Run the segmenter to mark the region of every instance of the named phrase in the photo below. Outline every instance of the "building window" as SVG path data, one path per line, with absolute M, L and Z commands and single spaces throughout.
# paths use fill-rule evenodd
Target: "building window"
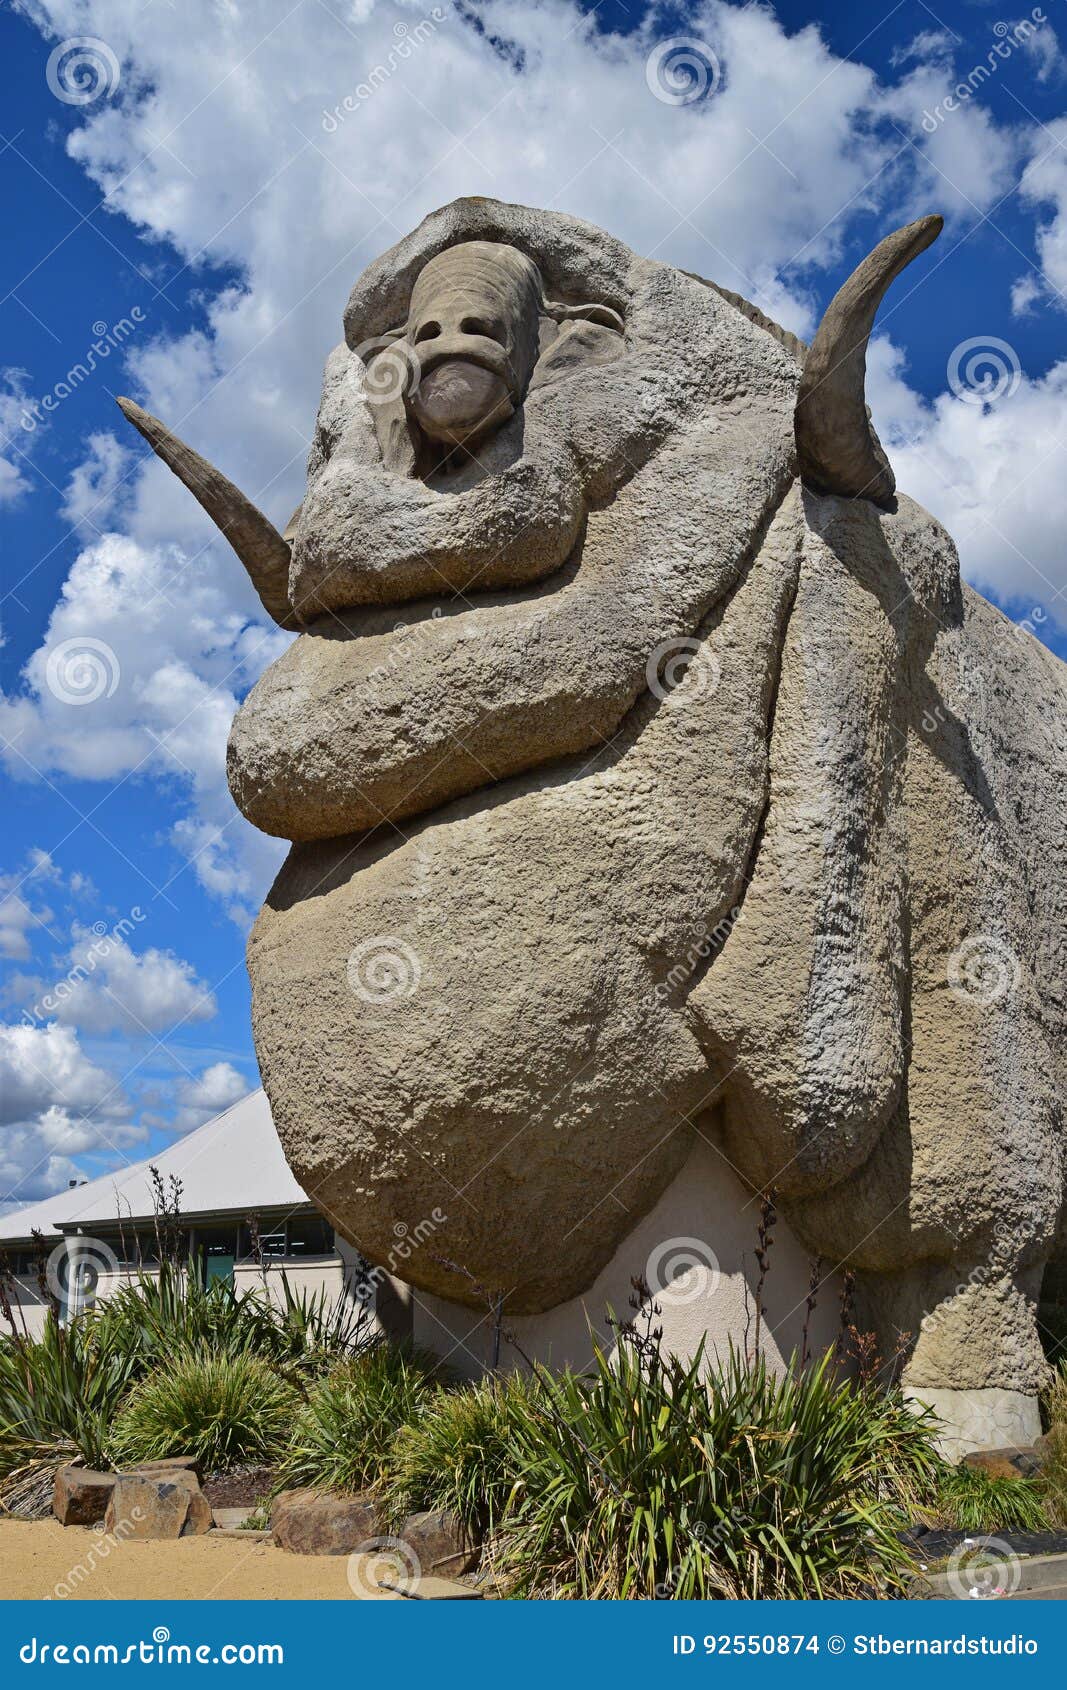
M 332 1226 L 320 1215 L 293 1217 L 288 1221 L 288 1256 L 294 1258 L 327 1255 L 333 1254 L 335 1250 L 334 1233 Z
M 331 1225 L 319 1214 L 296 1216 L 278 1221 L 265 1219 L 260 1222 L 258 1233 L 259 1257 L 263 1263 L 293 1259 L 297 1260 L 335 1253 L 334 1231 Z M 240 1227 L 239 1261 L 246 1265 L 256 1260 L 252 1230 L 245 1224 Z
M 193 1233 L 191 1253 L 198 1256 L 203 1269 L 204 1281 L 209 1284 L 216 1279 L 232 1282 L 238 1242 L 238 1228 L 234 1222 L 228 1225 L 196 1227 Z
M 124 1228 L 122 1234 L 117 1238 L 109 1241 L 113 1246 L 121 1268 L 135 1273 L 141 1269 L 148 1270 L 158 1265 L 158 1243 L 154 1232 L 145 1231 L 141 1232 Z
M 246 1223 L 239 1228 L 238 1260 L 242 1265 L 255 1264 L 257 1259 L 266 1262 L 283 1258 L 285 1254 L 286 1239 L 284 1221 L 280 1224 L 270 1221 L 264 1221 L 258 1226 L 256 1239 Z M 258 1259 L 256 1245 L 258 1240 Z

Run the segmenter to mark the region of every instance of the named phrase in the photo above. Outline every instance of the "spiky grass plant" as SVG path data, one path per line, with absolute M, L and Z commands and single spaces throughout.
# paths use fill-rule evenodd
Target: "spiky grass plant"
M 275 1284 L 276 1298 L 271 1302 L 267 1324 L 270 1329 L 262 1345 L 264 1351 L 271 1349 L 280 1362 L 310 1376 L 324 1373 L 340 1361 L 355 1359 L 378 1347 L 380 1341 L 369 1301 L 343 1295 L 331 1298 L 323 1287 L 317 1291 L 293 1290 L 283 1269 Z
M 311 1376 L 326 1371 L 335 1361 L 364 1352 L 378 1342 L 367 1306 L 344 1297 L 330 1299 L 322 1288 L 316 1293 L 292 1290 L 284 1271 L 271 1275 L 271 1296 L 266 1284 L 239 1289 L 225 1279 L 206 1283 L 195 1263 L 184 1265 L 164 1260 L 157 1274 L 142 1274 L 97 1306 L 90 1317 L 110 1345 L 132 1357 L 143 1375 L 175 1355 L 207 1350 L 220 1355 L 257 1354 L 287 1373 Z
M 128 1354 L 88 1324 L 77 1320 L 65 1328 L 49 1317 L 39 1338 L 7 1337 L 0 1339 L 0 1478 L 26 1467 L 28 1463 L 81 1457 L 91 1468 L 106 1465 L 106 1447 L 112 1422 L 136 1376 L 135 1362 Z
M 180 1454 L 196 1455 L 207 1469 L 215 1470 L 249 1462 L 272 1462 L 281 1454 L 291 1429 L 297 1405 L 296 1392 L 267 1359 L 245 1351 L 234 1354 L 191 1351 L 149 1375 L 135 1387 L 116 1420 L 108 1449 L 116 1465 Z
M 959 1530 L 989 1533 L 1008 1531 L 1033 1532 L 1047 1530 L 1050 1525 L 1046 1486 L 1042 1481 L 996 1476 L 965 1465 L 951 1466 L 946 1464 L 937 1478 L 932 1510 L 939 1524 Z
M 1047 1490 L 1047 1506 L 1050 1514 L 1057 1524 L 1067 1527 L 1067 1361 L 1061 1361 L 1044 1398 L 1044 1407 L 1050 1426 L 1045 1441 L 1045 1456 L 1042 1476 Z
M 312 1485 L 352 1493 L 377 1485 L 386 1479 L 393 1443 L 400 1428 L 413 1422 L 432 1391 L 440 1370 L 434 1358 L 418 1351 L 382 1344 L 353 1360 L 345 1361 L 309 1386 L 307 1399 L 298 1412 L 279 1481 L 283 1486 Z
M 135 1359 L 142 1376 L 178 1355 L 204 1351 L 235 1356 L 262 1348 L 259 1341 L 262 1318 L 254 1291 L 239 1291 L 222 1279 L 206 1284 L 194 1265 L 187 1268 L 164 1259 L 157 1273 L 142 1273 L 101 1302 L 87 1317 L 110 1344 Z
M 528 1375 L 513 1373 L 456 1389 L 435 1391 L 412 1422 L 401 1427 L 390 1460 L 388 1496 L 390 1512 L 397 1521 L 412 1511 L 443 1508 L 459 1516 L 470 1531 L 480 1537 L 490 1535 L 504 1514 L 516 1480 L 515 1443 L 517 1422 L 525 1420 L 542 1387 Z
M 598 1349 L 590 1375 L 544 1379 L 545 1399 L 515 1421 L 516 1494 L 505 1522 L 501 1560 L 515 1594 L 589 1598 L 842 1598 L 898 1588 L 914 1568 L 896 1533 L 906 1522 L 905 1503 L 930 1483 L 937 1466 L 929 1424 L 894 1395 L 836 1378 L 831 1357 L 776 1378 L 761 1357 L 752 1362 L 733 1351 L 722 1368 L 710 1368 L 702 1349 L 689 1361 L 654 1357 L 626 1342 L 611 1359 Z

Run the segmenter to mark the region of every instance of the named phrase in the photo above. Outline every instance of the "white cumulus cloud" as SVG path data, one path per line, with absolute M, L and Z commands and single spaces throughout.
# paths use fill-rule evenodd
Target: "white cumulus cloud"
M 199 1076 L 183 1081 L 178 1088 L 178 1108 L 172 1124 L 173 1129 L 183 1133 L 193 1130 L 241 1099 L 249 1090 L 247 1082 L 231 1063 L 220 1061 L 206 1067 Z
M 36 982 L 50 1018 L 88 1034 L 126 1033 L 133 1035 L 167 1031 L 181 1024 L 212 1020 L 218 1010 L 214 994 L 189 963 L 172 952 L 152 947 L 135 953 L 124 936 L 114 930 L 101 933 L 76 924 L 70 951 L 60 962 L 56 980 Z
M 134 455 L 129 446 L 122 443 L 112 433 L 94 433 L 89 436 L 87 456 L 72 470 L 65 492 L 61 513 L 66 520 L 77 526 L 91 522 L 97 532 L 109 515 L 125 484 Z
M 0 368 L 0 508 L 15 503 L 29 488 L 29 479 L 25 474 L 31 437 L 23 425 L 29 398 L 26 372 L 14 367 Z
M 144 1130 L 131 1121 L 131 1108 L 119 1081 L 87 1056 L 71 1028 L 52 1024 L 44 1026 L 0 1025 L 0 1200 L 27 1202 L 61 1188 L 79 1171 L 71 1158 L 89 1152 L 119 1153 L 145 1137 Z
M 1067 403 L 1067 360 L 1054 364 L 1042 377 L 1027 377 L 1008 342 L 979 343 L 961 361 L 961 374 L 974 357 L 972 386 L 961 385 L 966 398 L 949 392 L 927 405 L 906 385 L 904 354 L 884 338 L 871 343 L 868 394 L 880 436 L 888 444 L 900 487 L 934 513 L 954 537 L 969 579 L 1026 612 L 1039 610 L 1038 624 L 1062 617 L 1062 594 L 1067 587 L 1067 446 L 1062 421 Z M 991 383 L 988 401 L 979 400 L 980 382 Z

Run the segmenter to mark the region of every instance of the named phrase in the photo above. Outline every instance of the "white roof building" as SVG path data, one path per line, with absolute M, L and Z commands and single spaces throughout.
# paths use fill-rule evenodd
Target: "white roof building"
M 304 1213 L 314 1208 L 289 1169 L 280 1146 L 265 1093 L 260 1088 L 197 1129 L 145 1160 L 70 1188 L 44 1200 L 0 1217 L 0 1245 L 29 1245 L 35 1229 L 54 1242 L 62 1233 L 114 1228 L 134 1220 L 153 1221 L 154 1211 L 150 1166 L 155 1168 L 168 1186 L 172 1176 L 182 1183 L 181 1210 L 183 1219 L 275 1212 L 288 1209 Z
M 261 1283 L 274 1295 L 280 1269 L 292 1290 L 367 1301 L 367 1264 L 332 1228 L 294 1178 L 281 1151 L 265 1092 L 257 1089 L 212 1120 L 145 1160 L 86 1182 L 0 1217 L 0 1272 L 15 1321 L 32 1337 L 41 1332 L 51 1297 L 64 1316 L 159 1266 L 160 1255 L 176 1249 L 183 1259 L 197 1259 L 207 1279 L 224 1279 L 239 1286 Z M 373 1306 L 382 1325 L 385 1312 L 399 1337 L 410 1329 L 410 1309 L 399 1286 L 379 1270 L 373 1275 Z M 160 1224 L 153 1169 L 169 1200 L 176 1180 L 180 1185 L 176 1222 Z

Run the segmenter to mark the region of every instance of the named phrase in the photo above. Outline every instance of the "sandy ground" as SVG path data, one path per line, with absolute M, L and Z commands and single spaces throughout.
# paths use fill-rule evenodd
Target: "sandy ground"
M 250 1543 L 212 1533 L 195 1538 L 140 1543 L 117 1541 L 86 1527 L 61 1527 L 54 1519 L 34 1522 L 0 1518 L 0 1588 L 5 1598 L 46 1599 L 354 1599 L 358 1597 L 404 1600 L 375 1586 L 375 1563 L 364 1557 L 338 1557 L 292 1555 L 264 1541 Z

